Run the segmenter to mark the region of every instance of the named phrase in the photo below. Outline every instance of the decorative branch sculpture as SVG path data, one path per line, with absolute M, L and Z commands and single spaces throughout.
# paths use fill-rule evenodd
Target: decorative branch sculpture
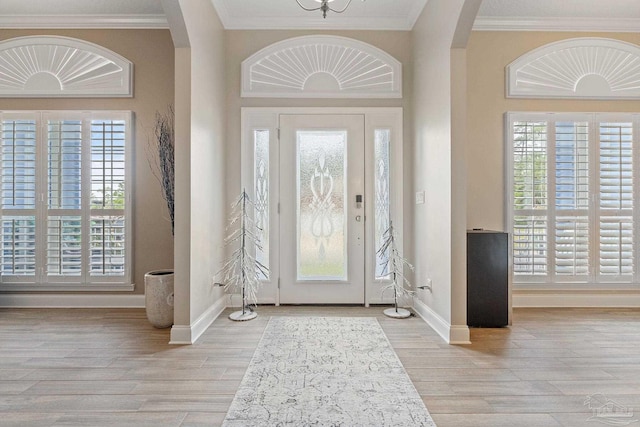
M 378 258 L 386 260 L 381 263 L 383 275 L 389 275 L 392 280 L 390 284 L 382 288 L 382 294 L 391 288 L 394 293 L 394 308 L 385 309 L 384 314 L 390 317 L 397 318 L 407 318 L 412 314 L 404 308 L 398 308 L 398 301 L 399 297 L 411 297 L 416 293 L 410 289 L 411 285 L 404 275 L 403 270 L 405 265 L 414 271 L 414 267 L 404 258 L 400 254 L 395 241 L 395 233 L 392 221 L 383 234 L 383 240 L 380 247 L 377 252 Z
M 258 316 L 252 308 L 249 304 L 257 305 L 257 293 L 261 283 L 261 279 L 268 277 L 268 268 L 256 259 L 254 251 L 263 249 L 256 231 L 257 228 L 254 221 L 248 213 L 248 209 L 255 206 L 244 189 L 232 206 L 228 229 L 238 226 L 225 238 L 225 245 L 236 245 L 237 247 L 225 262 L 217 275 L 225 291 L 240 292 L 242 296 L 242 311 L 233 312 L 229 317 L 231 320 L 240 321 L 250 320 Z

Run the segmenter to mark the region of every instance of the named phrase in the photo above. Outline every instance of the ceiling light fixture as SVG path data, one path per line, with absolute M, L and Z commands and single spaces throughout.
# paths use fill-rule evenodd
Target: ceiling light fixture
M 323 18 L 326 18 L 327 12 L 330 11 L 337 13 L 343 13 L 349 6 L 352 0 L 348 0 L 346 5 L 341 9 L 336 9 L 332 8 L 329 4 L 335 0 L 314 0 L 319 3 L 320 3 L 320 7 L 306 7 L 299 1 L 301 0 L 296 0 L 299 6 L 306 11 L 312 11 L 321 10 L 323 14 Z M 362 0 L 363 2 L 366 0 Z

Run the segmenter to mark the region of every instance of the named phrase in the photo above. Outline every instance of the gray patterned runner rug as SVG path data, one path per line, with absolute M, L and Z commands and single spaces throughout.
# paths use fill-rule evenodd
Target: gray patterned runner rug
M 379 324 L 375 318 L 300 317 L 272 317 L 269 322 L 223 423 L 223 427 L 299 426 L 367 427 L 404 426 L 410 427 L 436 426 Z

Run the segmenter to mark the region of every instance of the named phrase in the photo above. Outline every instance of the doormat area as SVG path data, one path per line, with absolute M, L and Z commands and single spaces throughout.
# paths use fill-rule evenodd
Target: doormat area
M 271 317 L 223 423 L 224 427 L 309 426 L 381 427 L 386 426 L 436 426 L 378 322 L 375 318 L 315 317 Z

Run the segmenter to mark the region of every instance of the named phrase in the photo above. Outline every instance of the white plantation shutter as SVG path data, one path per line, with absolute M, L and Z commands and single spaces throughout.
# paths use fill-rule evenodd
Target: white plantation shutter
M 547 123 L 543 121 L 518 121 L 513 123 L 513 151 L 514 167 L 512 172 L 514 187 L 514 200 L 513 204 L 514 212 L 513 236 L 514 274 L 519 275 L 546 275 L 548 268 L 548 259 L 547 255 L 548 247 L 548 226 L 547 219 L 548 197 L 547 168 Z
M 52 276 L 80 276 L 82 272 L 82 220 L 81 216 L 64 215 L 66 216 L 49 216 L 47 223 L 47 275 Z
M 125 201 L 126 181 L 125 158 L 126 124 L 123 120 L 92 120 L 91 125 L 91 244 L 90 271 L 92 276 L 121 276 L 125 274 L 125 250 L 126 246 L 125 223 Z
M 599 201 L 597 214 L 599 219 L 599 274 L 612 278 L 630 278 L 634 271 L 633 222 L 634 189 L 633 180 L 634 176 L 633 147 L 633 121 L 627 122 L 604 122 L 599 125 L 600 163 L 599 164 Z
M 632 209 L 633 205 L 633 122 L 626 123 L 600 123 L 599 129 L 600 141 L 599 177 L 600 181 L 600 209 L 611 209 L 618 211 L 625 209 Z
M 517 216 L 514 218 L 513 237 L 513 254 L 514 274 L 519 275 L 547 275 L 547 221 L 546 217 L 526 216 Z
M 599 224 L 599 274 L 608 278 L 631 276 L 634 272 L 633 254 L 634 250 L 633 245 L 633 226 L 634 222 L 632 217 L 601 217 Z
M 511 113 L 506 116 L 509 130 L 507 173 L 509 178 L 510 194 L 509 227 L 513 235 L 513 254 L 514 278 L 517 283 L 545 283 L 549 284 L 572 283 L 635 283 L 637 279 L 635 236 L 637 209 L 634 204 L 637 174 L 634 159 L 635 130 L 639 122 L 638 115 L 632 114 L 619 115 L 535 113 Z
M 82 185 L 82 120 L 47 120 L 47 276 L 74 276 L 79 278 L 82 273 L 82 246 L 83 242 L 82 229 L 82 199 L 81 195 Z
M 130 259 L 131 255 L 129 190 L 130 180 L 129 154 L 131 114 L 126 112 L 88 112 L 58 111 L 54 112 L 13 112 L 0 114 L 2 127 L 1 154 L 2 224 L 0 277 L 3 284 L 25 286 L 34 286 L 38 289 L 131 289 Z
M 19 281 L 35 276 L 36 268 L 36 236 L 35 232 L 36 198 L 36 121 L 31 114 L 23 117 L 14 117 L 8 116 L 2 120 L 1 163 L 1 180 L 0 184 L 2 220 L 1 240 L 2 258 L 1 274 Z
M 589 274 L 589 222 L 588 217 L 584 216 L 570 217 L 572 216 L 558 216 L 555 222 L 555 273 L 559 276 L 585 276 Z
M 555 179 L 554 205 L 555 225 L 554 229 L 555 241 L 555 249 L 554 260 L 555 274 L 565 280 L 589 275 L 589 204 L 590 200 L 589 185 L 589 124 L 585 121 L 555 121 L 555 155 L 552 160 Z
M 33 276 L 35 273 L 36 262 L 35 261 L 35 216 L 2 216 L 2 274 L 8 277 L 13 276 Z

